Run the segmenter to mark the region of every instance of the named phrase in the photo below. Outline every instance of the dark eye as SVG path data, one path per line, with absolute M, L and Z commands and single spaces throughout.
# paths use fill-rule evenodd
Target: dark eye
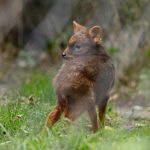
M 80 45 L 76 44 L 74 47 L 74 48 L 79 49 L 80 49 Z

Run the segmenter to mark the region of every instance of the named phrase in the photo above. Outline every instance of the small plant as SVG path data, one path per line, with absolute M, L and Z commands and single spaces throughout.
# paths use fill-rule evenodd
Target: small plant
M 111 47 L 109 49 L 108 47 L 108 52 L 113 55 L 114 54 L 115 54 L 121 50 L 119 48 Z
M 148 50 L 147 48 L 146 55 L 148 58 L 149 60 L 150 58 L 150 47 Z

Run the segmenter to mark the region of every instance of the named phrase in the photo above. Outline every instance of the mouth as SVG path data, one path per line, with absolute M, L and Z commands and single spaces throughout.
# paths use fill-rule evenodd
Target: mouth
M 67 54 L 63 52 L 62 55 L 63 59 L 68 60 L 68 59 L 72 59 L 73 57 L 69 55 L 65 55 Z
M 65 56 L 67 57 L 63 57 L 63 59 L 68 60 L 74 59 L 72 58 L 74 57 Z

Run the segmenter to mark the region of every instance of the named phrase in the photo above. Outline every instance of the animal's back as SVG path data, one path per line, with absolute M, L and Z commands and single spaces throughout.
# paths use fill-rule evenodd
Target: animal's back
M 115 69 L 113 64 L 111 60 L 111 59 L 107 62 L 99 65 L 99 71 L 96 81 L 96 86 L 95 84 L 96 90 L 95 88 L 96 99 L 96 103 L 99 104 L 103 101 L 104 98 L 110 94 L 110 90 L 111 90 L 114 84 L 115 78 Z

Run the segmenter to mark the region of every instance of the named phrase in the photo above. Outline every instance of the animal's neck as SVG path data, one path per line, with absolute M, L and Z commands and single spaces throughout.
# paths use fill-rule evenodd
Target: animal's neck
M 110 58 L 111 60 L 111 57 L 106 51 L 102 45 L 98 45 L 97 48 L 98 55 L 100 58 L 100 60 L 105 62 L 109 60 Z

